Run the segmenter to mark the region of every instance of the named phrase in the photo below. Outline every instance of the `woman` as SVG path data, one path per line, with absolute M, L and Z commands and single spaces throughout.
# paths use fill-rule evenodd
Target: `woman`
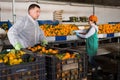
M 90 26 L 88 30 L 79 30 L 75 31 L 77 36 L 83 38 L 87 39 L 86 40 L 86 51 L 89 57 L 89 61 L 92 66 L 93 70 L 95 70 L 95 68 L 98 68 L 98 64 L 95 62 L 94 57 L 97 53 L 98 47 L 98 33 L 97 35 L 98 31 L 98 25 L 97 27 L 96 23 L 98 20 L 97 16 L 93 15 L 92 14 L 89 18 L 89 24 Z

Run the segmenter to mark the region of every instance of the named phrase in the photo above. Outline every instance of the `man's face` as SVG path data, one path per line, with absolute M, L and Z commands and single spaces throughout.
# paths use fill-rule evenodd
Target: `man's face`
M 40 12 L 40 8 L 36 7 L 34 8 L 29 11 L 29 14 L 34 20 L 39 18 Z

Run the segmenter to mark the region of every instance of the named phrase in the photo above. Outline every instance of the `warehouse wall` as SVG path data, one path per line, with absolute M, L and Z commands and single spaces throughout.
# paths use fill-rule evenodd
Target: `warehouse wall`
M 53 12 L 56 10 L 64 10 L 63 15 L 63 20 L 68 20 L 70 16 L 87 16 L 87 17 L 92 14 L 93 10 L 93 8 L 94 7 L 85 5 L 83 6 L 76 6 L 64 5 L 60 5 L 44 4 L 39 4 L 41 7 L 41 11 L 40 15 L 39 20 L 53 20 Z M 99 22 L 98 22 L 99 24 L 103 23 L 112 22 L 120 22 L 120 8 L 103 7 L 101 7 L 97 6 L 96 8 L 95 6 L 95 13 L 98 17 L 99 18 Z M 3 21 L 10 20 L 11 22 L 13 21 L 12 6 L 12 2 L 0 2 L 0 9 L 1 7 L 0 14 L 0 20 Z M 18 18 L 23 16 L 27 14 L 27 10 L 28 6 L 32 3 L 30 2 L 16 2 L 15 5 L 15 9 L 16 19 L 18 19 Z

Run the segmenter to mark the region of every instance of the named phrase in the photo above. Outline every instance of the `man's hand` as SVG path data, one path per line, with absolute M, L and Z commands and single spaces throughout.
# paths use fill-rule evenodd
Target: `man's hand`
M 14 47 L 16 50 L 21 50 L 19 49 L 23 48 L 21 44 L 20 43 L 16 43 Z
M 43 40 L 41 45 L 44 46 L 48 45 L 48 41 L 47 40 Z

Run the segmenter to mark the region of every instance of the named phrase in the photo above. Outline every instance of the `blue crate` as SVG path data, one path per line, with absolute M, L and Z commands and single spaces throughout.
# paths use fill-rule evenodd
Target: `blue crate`
M 67 40 L 67 36 L 55 36 L 55 41 L 62 41 Z
M 52 25 L 58 25 L 59 23 L 59 21 L 55 20 L 57 21 L 47 20 L 38 20 L 38 24 L 41 25 L 45 24 Z
M 1 28 L 3 24 L 7 24 L 8 28 L 9 29 L 12 25 L 12 24 L 9 20 L 7 21 L 2 21 L 0 22 L 0 26 Z
M 114 37 L 114 33 L 109 33 L 111 34 L 107 34 L 107 37 Z

